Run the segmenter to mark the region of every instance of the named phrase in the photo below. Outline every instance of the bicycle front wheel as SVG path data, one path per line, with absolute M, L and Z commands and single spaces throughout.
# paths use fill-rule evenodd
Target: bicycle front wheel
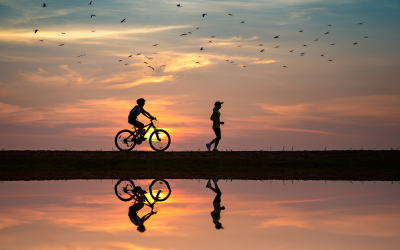
M 133 190 L 135 189 L 135 186 L 132 180 L 126 179 L 120 179 L 116 184 L 114 188 L 116 196 L 121 200 L 124 201 L 129 201 L 133 199 L 135 195 L 134 194 Z
M 170 135 L 164 130 L 155 130 L 150 136 L 149 142 L 152 149 L 158 152 L 160 152 L 164 151 L 170 146 L 171 140 Z
M 164 201 L 168 199 L 171 193 L 171 189 L 168 182 L 166 180 L 160 179 L 156 179 L 150 184 L 149 188 L 150 194 L 152 198 L 156 201 Z
M 135 147 L 136 143 L 135 138 L 131 130 L 120 130 L 122 131 L 118 132 L 115 138 L 115 144 L 117 148 L 121 151 L 130 151 Z

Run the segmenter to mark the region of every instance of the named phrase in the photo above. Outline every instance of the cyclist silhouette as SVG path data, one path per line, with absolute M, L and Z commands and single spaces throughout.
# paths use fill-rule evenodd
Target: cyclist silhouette
M 142 209 L 144 205 L 144 193 L 141 192 L 137 194 L 139 195 L 138 203 L 136 203 L 129 207 L 129 211 L 128 215 L 132 223 L 137 226 L 137 230 L 140 232 L 144 232 L 146 229 L 144 225 L 144 222 L 149 219 L 152 215 L 156 213 L 152 211 L 148 213 L 140 218 L 138 215 L 138 211 Z
M 221 196 L 222 194 L 217 184 L 218 180 L 213 180 L 214 184 L 215 184 L 215 188 L 214 189 L 211 185 L 211 181 L 209 179 L 206 187 L 211 189 L 212 190 L 217 194 L 213 202 L 214 211 L 211 212 L 212 219 L 216 229 L 224 229 L 219 221 L 221 218 L 221 210 L 225 210 L 225 206 L 221 206 Z
M 140 97 L 137 101 L 137 105 L 133 108 L 131 110 L 128 117 L 128 123 L 138 128 L 139 129 L 139 133 L 143 141 L 147 139 L 148 138 L 144 138 L 144 129 L 143 131 L 144 124 L 138 121 L 137 118 L 140 114 L 142 114 L 149 119 L 155 119 L 154 117 L 149 114 L 151 113 L 149 113 L 143 109 L 143 107 L 145 104 L 145 99 L 141 98 Z

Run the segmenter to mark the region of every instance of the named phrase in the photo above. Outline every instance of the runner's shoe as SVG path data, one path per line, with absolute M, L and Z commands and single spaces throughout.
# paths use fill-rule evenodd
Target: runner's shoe
M 206 144 L 206 146 L 209 152 L 210 150 L 211 152 L 211 144 L 207 143 L 209 144 Z
M 209 179 L 206 185 L 206 188 L 211 188 L 211 183 Z
M 214 148 L 213 151 L 220 151 L 216 148 Z

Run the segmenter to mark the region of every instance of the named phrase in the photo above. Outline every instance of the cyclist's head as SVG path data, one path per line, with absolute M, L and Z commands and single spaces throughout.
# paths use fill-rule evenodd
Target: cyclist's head
M 144 225 L 142 224 L 138 226 L 137 229 L 138 231 L 143 233 L 143 231 L 144 233 L 146 229 Z
M 219 230 L 220 229 L 225 229 L 221 226 L 223 225 L 219 222 L 218 221 L 215 225 L 215 228 Z
M 145 103 L 145 99 L 141 98 L 140 98 L 137 100 L 137 104 L 141 106 L 143 106 Z

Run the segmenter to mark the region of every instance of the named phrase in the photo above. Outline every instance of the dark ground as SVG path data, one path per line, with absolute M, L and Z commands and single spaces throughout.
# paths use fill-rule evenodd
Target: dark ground
M 226 152 L 202 152 L 198 151 L 182 152 L 165 152 L 161 153 L 142 151 L 123 152 L 115 151 L 0 151 L 0 180 L 47 180 L 70 179 L 119 179 L 123 178 L 136 179 L 152 179 L 156 178 L 175 179 L 206 179 L 210 178 L 229 179 L 245 179 L 264 180 L 268 179 L 295 180 L 371 180 L 400 181 L 400 151 L 395 150 L 385 151 L 359 150 L 348 150 L 344 151 L 240 151 Z

